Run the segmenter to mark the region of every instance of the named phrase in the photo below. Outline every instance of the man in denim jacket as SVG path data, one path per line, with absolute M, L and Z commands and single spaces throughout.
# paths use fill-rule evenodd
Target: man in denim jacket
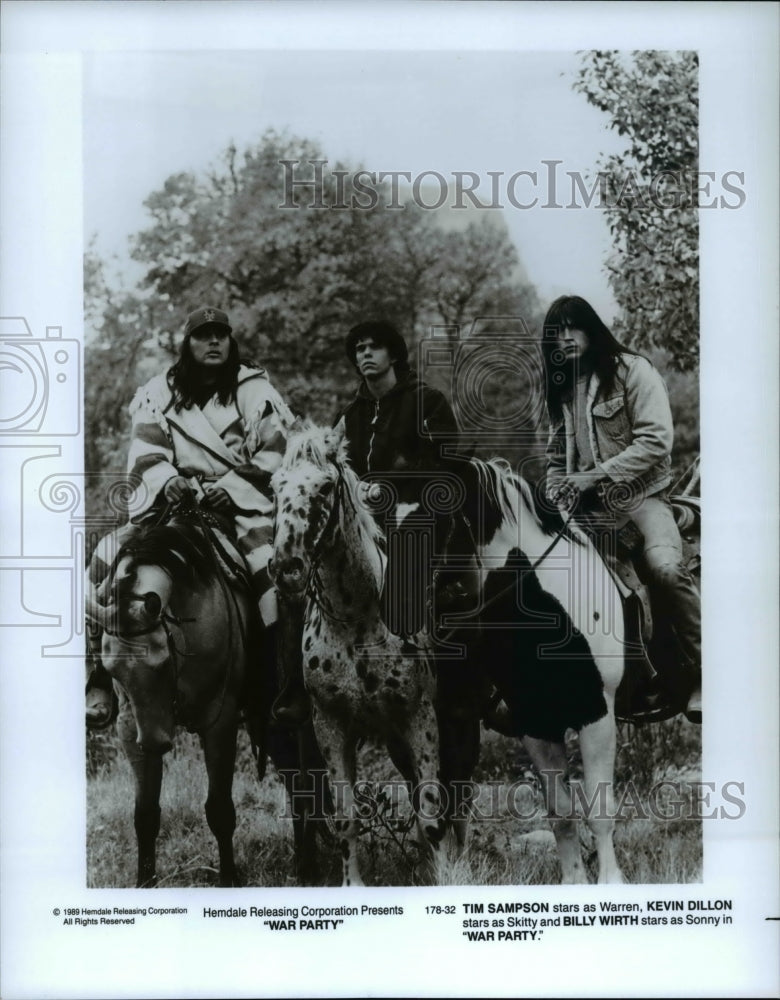
M 685 713 L 691 721 L 701 722 L 701 643 L 700 598 L 695 582 L 683 561 L 682 543 L 667 494 L 671 481 L 672 417 L 666 388 L 661 376 L 648 360 L 627 350 L 618 343 L 590 305 L 578 296 L 564 296 L 554 302 L 547 313 L 543 345 L 547 405 L 551 426 L 547 455 L 546 495 L 554 503 L 568 507 L 578 502 L 583 508 L 612 512 L 617 528 L 631 520 L 644 537 L 642 560 L 650 585 L 665 598 L 690 678 L 690 695 Z

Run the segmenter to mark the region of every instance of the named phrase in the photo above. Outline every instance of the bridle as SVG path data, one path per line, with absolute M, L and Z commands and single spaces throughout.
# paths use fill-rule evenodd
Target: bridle
M 247 638 L 245 624 L 240 612 L 236 595 L 228 583 L 220 556 L 229 565 L 230 560 L 214 530 L 219 523 L 216 518 L 185 499 L 174 504 L 166 504 L 160 516 L 151 526 L 155 527 L 169 521 L 173 514 L 178 513 L 195 521 L 206 543 L 214 575 L 220 587 L 228 617 L 227 627 L 229 639 L 224 675 L 218 700 L 206 721 L 199 728 L 208 729 L 215 723 L 221 714 L 232 674 L 232 667 L 237 652 L 235 632 L 237 627 L 240 644 L 247 649 Z M 100 622 L 104 632 L 111 636 L 126 641 L 148 635 L 162 628 L 164 632 L 169 655 L 168 660 L 173 667 L 174 716 L 179 722 L 181 714 L 179 700 L 179 684 L 183 659 L 191 654 L 177 648 L 171 627 L 195 622 L 198 618 L 184 618 L 172 615 L 161 606 L 156 615 L 152 615 L 148 625 L 131 630 L 113 629 Z M 126 545 L 121 546 L 109 570 L 108 578 L 112 578 L 121 559 L 133 555 L 132 541 Z M 131 591 L 122 595 L 122 599 L 129 603 L 147 603 L 147 595 Z M 88 616 L 94 621 L 96 617 Z
M 570 511 L 566 517 L 562 519 L 562 523 L 547 546 L 538 558 L 527 566 L 519 569 L 521 575 L 534 572 L 547 559 L 567 530 L 574 511 Z M 491 606 L 517 586 L 517 578 L 482 603 L 479 610 L 483 611 Z M 479 569 L 483 570 L 483 564 L 478 554 L 478 550 L 468 518 L 463 515 L 464 519 L 473 543 L 475 556 Z M 459 630 L 457 625 L 442 637 L 442 641 L 447 641 Z
M 357 516 L 357 508 L 349 490 L 342 467 L 333 462 L 338 475 L 333 490 L 331 508 L 325 523 L 312 547 L 309 563 L 309 569 L 303 588 L 304 595 L 327 618 L 341 624 L 351 624 L 362 620 L 363 616 L 343 617 L 337 614 L 332 605 L 325 599 L 325 590 L 320 572 L 323 555 L 328 543 L 332 538 L 339 523 L 342 504 L 348 504 L 353 514 Z

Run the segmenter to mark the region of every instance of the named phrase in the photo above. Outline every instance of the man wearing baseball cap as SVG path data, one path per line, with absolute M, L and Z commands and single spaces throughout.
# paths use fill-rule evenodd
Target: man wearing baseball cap
M 277 621 L 276 595 L 268 574 L 272 533 L 273 501 L 270 479 L 282 460 L 288 429 L 295 419 L 263 369 L 241 361 L 227 313 L 213 306 L 201 306 L 187 315 L 179 358 L 167 372 L 156 375 L 138 391 L 131 403 L 132 433 L 128 459 L 128 473 L 142 484 L 131 525 L 119 531 L 132 531 L 132 526 L 160 516 L 166 505 L 174 504 L 188 495 L 198 496 L 199 503 L 232 522 L 235 542 L 249 569 L 264 629 L 270 629 Z M 102 728 L 112 720 L 111 680 L 102 668 L 96 669 L 88 689 L 87 723 L 94 728 Z M 100 542 L 90 566 L 88 585 L 98 588 L 111 566 L 110 544 L 116 544 L 115 535 Z

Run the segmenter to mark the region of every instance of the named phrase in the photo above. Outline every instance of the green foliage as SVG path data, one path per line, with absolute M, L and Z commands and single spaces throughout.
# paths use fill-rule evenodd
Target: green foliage
M 628 55 L 613 51 L 585 52 L 574 88 L 610 117 L 609 127 L 628 140 L 626 153 L 608 157 L 598 166 L 614 252 L 606 261 L 610 283 L 624 318 L 614 326 L 616 334 L 641 351 L 660 346 L 668 351 L 679 371 L 693 371 L 698 364 L 699 310 L 697 185 L 698 157 L 698 58 L 695 52 L 638 51 Z
M 667 351 L 656 349 L 647 355 L 663 376 L 668 390 L 674 429 L 674 443 L 672 453 L 672 467 L 673 483 L 682 478 L 700 453 L 699 417 L 700 415 L 698 373 L 693 371 L 683 372 L 677 371 Z
M 310 160 L 327 159 L 318 144 L 269 132 L 243 153 L 229 146 L 215 167 L 201 175 L 186 172 L 173 175 L 145 201 L 151 224 L 132 239 L 133 258 L 145 268 L 140 289 L 117 289 L 106 279 L 105 266 L 90 248 L 84 264 L 87 325 L 87 465 L 91 470 L 122 469 L 128 434 L 126 405 L 143 379 L 171 365 L 186 313 L 204 301 L 228 309 L 242 354 L 262 363 L 295 412 L 329 424 L 355 391 L 355 375 L 343 353 L 343 337 L 352 323 L 380 314 L 398 325 L 412 349 L 433 324 L 454 326 L 482 316 L 520 315 L 533 326 L 540 312 L 534 289 L 523 279 L 517 253 L 502 221 L 476 214 L 466 221 L 427 211 L 408 201 L 401 210 L 386 207 L 393 201 L 389 186 L 377 186 L 380 195 L 374 207 L 351 207 L 367 203 L 350 181 L 358 167 L 331 161 L 323 175 L 323 204 L 351 206 L 343 208 L 311 208 L 312 188 L 295 187 L 292 199 L 297 207 L 281 207 L 285 197 L 283 161 L 297 160 L 295 179 L 311 177 Z M 491 393 L 498 399 L 510 391 L 499 377 Z M 337 169 L 347 172 L 341 192 L 335 189 Z

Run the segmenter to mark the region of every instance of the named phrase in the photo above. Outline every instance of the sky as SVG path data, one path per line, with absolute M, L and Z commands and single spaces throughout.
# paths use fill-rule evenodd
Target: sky
M 616 307 L 602 266 L 610 245 L 603 212 L 596 208 L 541 207 L 551 201 L 563 207 L 571 203 L 569 171 L 592 176 L 602 155 L 622 149 L 622 142 L 608 127 L 608 117 L 588 104 L 571 86 L 581 58 L 574 53 L 383 51 L 202 51 L 192 52 L 103 52 L 85 56 L 83 78 L 84 206 L 86 238 L 96 235 L 101 254 L 119 256 L 119 267 L 130 280 L 140 273 L 127 257 L 127 238 L 147 223 L 142 201 L 173 172 L 205 170 L 232 141 L 240 150 L 252 144 L 269 128 L 318 141 L 330 161 L 340 160 L 376 171 L 440 172 L 448 183 L 447 205 L 455 199 L 454 171 L 472 171 L 479 176 L 478 194 L 483 203 L 492 200 L 490 172 L 498 172 L 500 209 L 528 277 L 537 287 L 543 304 L 561 292 L 582 293 L 610 321 Z M 537 174 L 518 178 L 513 189 L 517 201 L 526 205 L 538 197 L 538 206 L 528 209 L 513 207 L 506 192 L 510 177 L 519 170 Z M 436 179 L 427 178 L 433 195 L 423 194 L 432 204 L 440 188 Z M 549 177 L 555 170 L 558 197 L 550 199 Z

